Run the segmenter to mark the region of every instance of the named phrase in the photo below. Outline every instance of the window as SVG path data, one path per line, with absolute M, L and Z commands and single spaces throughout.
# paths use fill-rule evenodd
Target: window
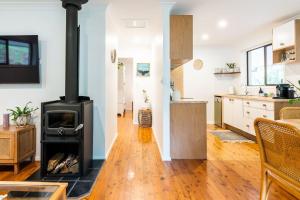
M 5 65 L 24 66 L 30 66 L 31 46 L 32 45 L 28 42 L 22 42 L 10 40 L 4 40 L 0 39 L 0 65 Z
M 284 74 L 284 65 L 280 65 L 280 64 L 273 65 L 273 61 L 272 46 L 271 44 L 264 46 L 251 50 L 247 52 L 247 61 L 248 85 L 251 86 L 273 85 L 279 84 L 283 82 Z
M 6 41 L 4 40 L 0 40 L 0 64 L 5 64 L 6 62 Z

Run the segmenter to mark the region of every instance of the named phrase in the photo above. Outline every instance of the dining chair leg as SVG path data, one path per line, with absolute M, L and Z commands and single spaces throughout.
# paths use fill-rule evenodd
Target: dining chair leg
M 265 170 L 263 170 L 261 181 L 261 187 L 260 200 L 266 200 L 268 199 L 269 189 L 271 184 L 271 180 L 269 178 L 268 172 Z

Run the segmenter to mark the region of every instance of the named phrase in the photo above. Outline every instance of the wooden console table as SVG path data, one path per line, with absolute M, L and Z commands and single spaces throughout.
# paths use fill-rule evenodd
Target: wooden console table
M 7 129 L 5 129 L 0 125 L 0 165 L 14 165 L 14 174 L 18 174 L 19 170 L 19 164 L 26 159 L 30 158 L 33 163 L 35 159 L 36 147 L 36 131 L 35 126 L 29 126 L 21 127 L 11 126 Z

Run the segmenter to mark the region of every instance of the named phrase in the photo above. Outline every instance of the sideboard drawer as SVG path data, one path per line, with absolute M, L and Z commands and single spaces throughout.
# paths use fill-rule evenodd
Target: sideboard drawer
M 257 109 L 270 110 L 270 111 L 274 110 L 274 104 L 273 102 L 259 101 L 248 100 L 244 100 L 243 105 L 246 107 L 259 108 Z

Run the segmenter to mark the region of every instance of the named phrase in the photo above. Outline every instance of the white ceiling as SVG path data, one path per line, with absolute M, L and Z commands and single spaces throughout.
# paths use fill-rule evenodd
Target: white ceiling
M 120 39 L 129 43 L 149 43 L 153 37 L 159 34 L 161 22 L 161 11 L 160 2 L 176 2 L 172 14 L 190 14 L 194 15 L 194 44 L 230 44 L 242 40 L 250 34 L 272 24 L 288 19 L 300 13 L 300 0 L 88 0 L 92 3 L 100 2 L 104 3 L 108 3 L 112 19 L 115 23 L 119 31 Z M 124 19 L 141 19 L 146 20 L 147 24 L 146 28 L 142 29 L 129 29 L 124 26 Z M 60 2 L 60 0 L 0 0 L 0 2 Z M 217 28 L 217 22 L 222 19 L 228 20 L 228 27 L 224 29 Z M 210 39 L 206 41 L 201 40 L 201 35 L 205 33 L 209 35 Z
M 161 22 L 161 9 L 159 0 L 109 0 L 109 6 L 108 11 L 111 16 L 113 21 L 117 27 L 119 35 L 119 41 L 125 45 L 150 45 L 153 38 L 159 33 L 159 29 Z M 147 23 L 145 28 L 127 28 L 126 25 L 127 22 L 134 19 L 139 20 L 143 20 Z
M 176 0 L 176 4 L 172 12 L 175 14 L 194 14 L 194 44 L 230 44 L 238 41 L 258 30 L 270 25 L 292 17 L 300 13 L 300 0 Z M 217 25 L 218 21 L 222 19 L 228 20 L 228 26 L 224 29 L 220 29 Z M 210 39 L 206 41 L 201 40 L 201 35 L 207 33 L 210 37 Z

